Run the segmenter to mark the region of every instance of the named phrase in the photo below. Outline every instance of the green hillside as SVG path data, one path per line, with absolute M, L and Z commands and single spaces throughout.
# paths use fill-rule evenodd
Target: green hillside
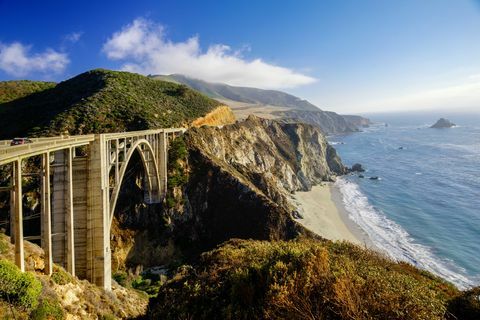
M 79 75 L 55 86 L 6 103 L 0 104 L 0 139 L 5 139 L 17 136 L 32 135 L 56 135 L 60 133 L 79 134 L 139 130 L 158 127 L 168 127 L 184 125 L 190 121 L 204 115 L 221 104 L 185 86 L 169 82 L 154 80 L 141 75 L 130 73 L 96 69 Z
M 53 82 L 47 82 L 24 80 L 18 81 L 4 81 L 0 82 L 0 104 L 24 97 L 33 93 L 37 92 L 54 87 L 57 84 Z

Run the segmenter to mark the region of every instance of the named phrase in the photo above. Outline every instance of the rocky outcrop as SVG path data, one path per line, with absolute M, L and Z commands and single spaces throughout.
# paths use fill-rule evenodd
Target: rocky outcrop
M 324 111 L 320 110 L 316 111 L 309 111 L 291 110 L 293 111 L 279 112 L 274 113 L 279 116 L 284 122 L 298 122 L 305 123 L 317 126 L 321 129 L 324 134 L 329 135 L 334 134 L 355 132 L 360 130 L 356 126 L 350 123 L 342 116 L 334 112 Z
M 226 106 L 221 106 L 216 108 L 212 111 L 203 117 L 201 117 L 193 121 L 191 125 L 194 127 L 200 127 L 205 125 L 210 126 L 220 126 L 234 123 L 236 119 L 230 107 Z
M 443 118 L 440 118 L 435 124 L 430 127 L 431 128 L 450 128 L 456 126 L 455 124 L 451 122 L 447 119 Z
M 370 119 L 362 117 L 363 116 L 353 115 L 342 115 L 342 116 L 349 124 L 358 128 L 368 128 L 372 123 L 370 120 Z
M 352 166 L 351 171 L 354 172 L 365 172 L 365 170 L 361 164 L 360 163 L 356 163 Z

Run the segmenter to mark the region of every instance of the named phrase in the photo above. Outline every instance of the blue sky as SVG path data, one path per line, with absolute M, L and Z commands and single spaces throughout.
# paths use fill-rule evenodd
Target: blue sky
M 307 99 L 322 108 L 340 112 L 396 111 L 400 110 L 456 108 L 480 112 L 480 6 L 478 1 L 461 0 L 345 1 L 175 1 L 38 1 L 0 0 L 0 80 L 27 79 L 60 81 L 92 68 L 105 68 L 145 73 L 181 73 L 211 81 L 284 90 Z

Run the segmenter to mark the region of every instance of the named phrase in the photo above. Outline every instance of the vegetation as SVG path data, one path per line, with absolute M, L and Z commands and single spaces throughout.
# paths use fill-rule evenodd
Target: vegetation
M 476 287 L 471 289 L 464 292 L 459 296 L 452 300 L 449 306 L 449 311 L 456 316 L 457 319 L 468 320 L 476 320 L 480 319 L 480 287 Z
M 449 315 L 447 309 L 449 302 L 459 296 L 458 290 L 450 284 L 431 274 L 404 263 L 395 263 L 373 252 L 347 243 L 307 240 L 271 242 L 246 240 L 231 240 L 217 249 L 204 254 L 196 268 L 183 268 L 174 279 L 161 288 L 151 313 L 152 318 L 174 319 L 183 318 L 226 319 L 446 319 Z
M 21 307 L 28 308 L 26 309 L 35 308 L 38 304 L 38 299 L 42 289 L 40 281 L 36 279 L 34 275 L 28 272 L 22 273 L 19 268 L 9 261 L 5 260 L 0 260 L 0 297 L 2 300 L 9 301 Z
M 20 81 L 6 81 L 0 82 L 0 104 L 15 100 L 37 92 L 52 88 L 57 84 L 53 82 L 30 81 L 28 80 L 22 80 Z
M 62 268 L 56 265 L 54 265 L 53 272 L 51 276 L 52 281 L 59 285 L 64 285 L 68 283 L 73 283 L 74 279 L 71 274 L 67 272 Z
M 184 186 L 188 181 L 188 177 L 187 170 L 185 164 L 188 154 L 188 150 L 183 135 L 173 140 L 170 144 L 168 152 L 168 167 L 167 185 L 169 189 L 167 192 L 166 202 L 168 207 L 171 208 L 175 206 L 181 199 L 175 198 L 174 191 L 173 189 Z
M 39 304 L 37 308 L 30 313 L 30 319 L 35 320 L 60 320 L 64 319 L 64 313 L 62 308 L 58 301 L 53 299 L 42 299 Z
M 137 130 L 159 127 L 169 127 L 183 125 L 206 114 L 221 104 L 183 85 L 163 81 L 155 80 L 137 74 L 96 69 L 79 75 L 66 81 L 60 83 L 54 87 L 8 102 L 0 104 L 0 124 L 2 128 L 0 139 L 6 139 L 14 136 L 37 135 L 56 135 L 60 133 L 80 134 Z

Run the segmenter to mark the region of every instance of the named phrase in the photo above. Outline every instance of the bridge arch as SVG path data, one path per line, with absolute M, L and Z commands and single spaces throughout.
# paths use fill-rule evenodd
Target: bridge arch
M 145 177 L 147 182 L 148 202 L 159 202 L 161 195 L 161 189 L 159 172 L 158 167 L 158 158 L 157 160 L 152 146 L 148 140 L 144 139 L 139 139 L 130 146 L 122 162 L 119 172 L 119 178 L 116 182 L 112 193 L 110 197 L 109 231 L 110 231 L 113 220 L 115 209 L 122 185 L 128 166 L 133 155 L 136 151 L 140 156 L 145 173 Z

